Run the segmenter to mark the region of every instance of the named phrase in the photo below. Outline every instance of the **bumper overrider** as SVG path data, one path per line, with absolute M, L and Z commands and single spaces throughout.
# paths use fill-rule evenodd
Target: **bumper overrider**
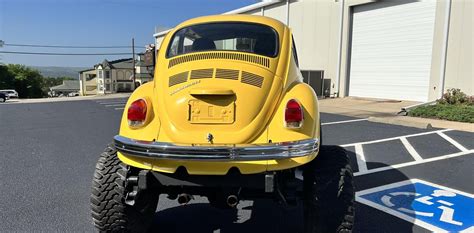
M 118 135 L 114 137 L 114 143 L 117 150 L 122 153 L 128 155 L 160 159 L 183 160 L 212 161 L 241 161 L 264 160 L 269 160 L 288 159 L 306 156 L 318 151 L 319 145 L 318 139 L 308 139 L 296 141 L 260 144 L 242 144 L 220 145 L 208 144 L 210 145 L 196 144 L 176 144 L 163 142 L 135 140 Z

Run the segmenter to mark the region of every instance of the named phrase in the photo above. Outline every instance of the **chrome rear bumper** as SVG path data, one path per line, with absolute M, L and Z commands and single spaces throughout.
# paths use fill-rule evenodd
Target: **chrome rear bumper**
M 264 160 L 269 160 L 295 158 L 310 155 L 318 150 L 319 144 L 317 139 L 309 139 L 297 141 L 261 144 L 244 144 L 222 145 L 206 145 L 184 144 L 177 144 L 161 142 L 145 141 L 136 140 L 118 135 L 114 137 L 114 145 L 118 151 L 127 155 L 138 156 L 161 159 L 184 160 L 211 161 L 241 161 Z

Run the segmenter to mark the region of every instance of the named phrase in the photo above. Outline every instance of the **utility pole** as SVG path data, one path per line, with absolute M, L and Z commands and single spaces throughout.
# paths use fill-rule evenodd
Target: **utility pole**
M 136 79 L 135 77 L 136 73 L 135 64 L 135 59 L 134 38 L 132 38 L 132 55 L 133 71 L 133 83 L 134 91 L 136 88 Z
M 2 40 L 0 40 L 0 48 L 2 48 L 4 44 L 4 41 Z M 4 64 L 1 62 L 2 59 L 2 56 L 0 55 L 0 64 Z

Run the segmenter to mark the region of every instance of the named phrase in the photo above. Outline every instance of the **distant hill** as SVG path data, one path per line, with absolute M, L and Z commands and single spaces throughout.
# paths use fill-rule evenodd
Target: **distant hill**
M 37 70 L 45 77 L 68 77 L 76 79 L 78 78 L 78 72 L 82 70 L 89 69 L 86 67 L 64 67 L 44 66 L 29 66 L 32 68 Z

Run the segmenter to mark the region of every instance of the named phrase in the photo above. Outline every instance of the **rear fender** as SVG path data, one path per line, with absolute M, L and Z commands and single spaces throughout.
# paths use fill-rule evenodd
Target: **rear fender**
M 135 90 L 129 98 L 123 112 L 121 122 L 119 135 L 134 139 L 148 141 L 155 141 L 160 129 L 161 124 L 156 111 L 156 104 L 153 97 L 154 95 L 154 89 L 153 82 L 149 82 L 142 85 Z M 128 125 L 127 114 L 127 110 L 132 102 L 133 102 L 139 99 L 144 99 L 147 103 L 147 115 L 145 125 L 141 127 L 137 128 L 133 128 Z
M 320 119 L 318 107 L 318 102 L 316 94 L 310 86 L 304 83 L 298 83 L 299 82 L 290 87 L 283 98 L 268 128 L 268 140 L 272 142 L 280 142 L 302 140 L 312 138 L 317 138 L 320 142 Z M 287 102 L 291 99 L 298 99 L 304 110 L 304 121 L 301 128 L 294 129 L 286 128 L 284 125 L 284 114 Z M 317 156 L 318 152 L 304 157 L 290 159 L 274 160 L 267 160 L 267 170 L 272 171 L 285 169 L 300 166 L 311 161 Z
M 284 96 L 268 128 L 268 140 L 274 142 L 280 142 L 300 140 L 312 138 L 319 138 L 319 126 L 320 118 L 319 120 L 318 102 L 317 97 L 312 88 L 305 83 L 295 83 Z M 301 128 L 292 129 L 284 127 L 284 116 L 286 105 L 290 99 L 297 99 L 301 104 L 304 110 L 304 121 Z

